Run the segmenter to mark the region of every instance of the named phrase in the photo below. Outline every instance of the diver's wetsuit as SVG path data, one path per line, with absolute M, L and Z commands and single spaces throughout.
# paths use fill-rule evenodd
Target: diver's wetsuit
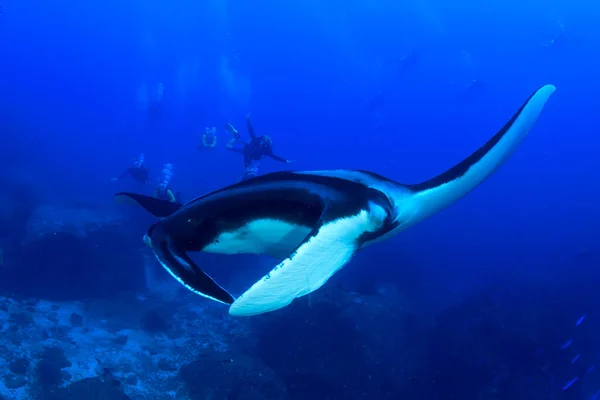
M 129 166 L 116 180 L 121 180 L 129 175 L 136 181 L 143 184 L 146 184 L 150 182 L 149 174 L 149 170 L 143 166 L 139 167 L 133 166 Z
M 231 148 L 232 151 L 238 152 L 244 154 L 244 166 L 247 167 L 251 165 L 253 161 L 259 161 L 264 155 L 278 161 L 285 163 L 287 163 L 287 160 L 274 154 L 272 150 L 272 146 L 265 146 L 261 145 L 261 143 L 263 136 L 260 136 L 253 139 L 248 143 L 243 144 L 245 145 L 241 149 L 235 148 Z
M 248 167 L 255 161 L 259 161 L 264 155 L 280 162 L 287 163 L 287 160 L 274 154 L 271 145 L 265 145 L 262 143 L 264 136 L 256 136 L 253 128 L 249 120 L 247 120 L 247 128 L 252 141 L 244 143 L 243 148 L 237 148 L 231 147 L 230 150 L 240 153 L 244 155 L 244 166 Z

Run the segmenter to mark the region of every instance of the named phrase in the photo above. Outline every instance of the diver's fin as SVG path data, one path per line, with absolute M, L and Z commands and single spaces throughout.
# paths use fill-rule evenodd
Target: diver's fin
M 366 233 L 375 231 L 382 226 L 387 215 L 386 211 L 375 205 L 371 205 L 369 210 L 360 210 L 355 214 L 341 217 L 316 226 L 296 250 L 244 293 L 230 306 L 229 314 L 236 316 L 250 316 L 280 309 L 290 304 L 294 299 L 308 294 L 320 288 L 326 281 L 351 260 L 361 244 L 361 239 Z
M 551 85 L 545 85 L 532 94 L 507 123 L 485 144 L 464 160 L 442 174 L 422 183 L 410 185 L 403 185 L 416 192 L 413 199 L 419 215 L 414 218 L 414 222 L 430 215 L 451 204 L 471 191 L 503 164 L 516 149 L 532 128 L 550 97 L 557 89 Z
M 139 194 L 122 192 L 115 195 L 114 198 L 118 203 L 135 203 L 140 205 L 147 211 L 156 217 L 161 218 L 167 217 L 180 209 L 183 206 L 166 200 L 157 199 L 152 197 Z
M 162 240 L 158 243 L 153 243 L 153 249 L 156 257 L 161 265 L 179 282 L 189 290 L 203 297 L 225 304 L 232 304 L 235 300 L 232 295 L 225 290 L 195 264 L 187 254 L 170 245 L 168 240 Z

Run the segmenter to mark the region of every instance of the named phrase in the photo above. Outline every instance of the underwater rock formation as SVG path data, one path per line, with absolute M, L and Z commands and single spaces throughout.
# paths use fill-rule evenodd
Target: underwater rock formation
M 0 399 L 59 400 L 125 399 L 129 397 L 135 400 L 170 399 L 183 399 L 187 388 L 179 373 L 181 367 L 197 360 L 212 362 L 214 382 L 204 381 L 211 391 L 221 393 L 217 385 L 223 385 L 227 375 L 245 377 L 248 384 L 256 382 L 269 386 L 272 375 L 259 361 L 255 364 L 230 348 L 230 344 L 248 341 L 249 329 L 244 323 L 222 315 L 221 307 L 210 302 L 206 309 L 193 302 L 194 296 L 184 292 L 176 303 L 166 303 L 158 298 L 152 299 L 144 296 L 78 301 L 17 300 L 0 296 L 0 327 L 5 327 L 0 339 Z M 169 316 L 169 333 L 150 333 L 139 328 L 138 318 L 156 309 Z M 217 362 L 233 359 L 240 362 L 227 369 L 216 367 Z M 82 325 L 73 324 L 73 315 L 83 316 Z M 262 396 L 250 399 L 279 398 Z M 230 398 L 248 399 L 242 395 Z M 248 393 L 263 393 L 253 389 Z
M 43 394 L 43 400 L 80 400 L 84 399 L 107 400 L 125 400 L 130 399 L 123 391 L 119 385 L 113 382 L 105 381 L 98 377 L 94 378 L 86 378 L 75 382 L 63 388 L 59 388 Z
M 214 302 L 197 302 L 194 294 L 182 290 L 176 300 L 166 301 L 159 297 L 125 295 L 121 298 L 58 302 L 0 297 L 0 399 L 60 400 L 65 399 L 155 399 L 316 400 L 479 399 L 483 400 L 592 399 L 597 390 L 597 371 L 593 371 L 599 323 L 580 313 L 597 290 L 595 281 L 579 287 L 582 300 L 567 302 L 572 282 L 562 291 L 557 287 L 542 292 L 534 286 L 510 280 L 495 286 L 488 286 L 440 309 L 427 309 L 387 287 L 384 293 L 366 297 L 337 289 L 335 284 L 315 293 L 305 302 L 296 302 L 285 310 L 246 319 L 231 318 Z M 572 379 L 579 376 L 579 381 L 571 385 Z
M 26 233 L 26 225 L 28 220 L 34 211 L 37 205 L 38 199 L 29 183 L 20 181 L 13 177 L 2 176 L 0 179 L 0 185 L 2 188 L 0 195 L 0 245 L 4 246 L 13 244 L 22 240 Z
M 77 238 L 82 239 L 99 232 L 105 231 L 112 231 L 122 224 L 122 220 L 117 216 L 104 210 L 94 210 L 82 208 L 66 208 L 54 206 L 43 206 L 35 209 L 27 222 L 27 233 L 26 242 L 34 242 L 38 240 L 42 240 L 46 237 L 58 233 L 67 233 Z
M 189 399 L 224 399 L 257 400 L 267 399 L 274 400 L 285 400 L 289 398 L 284 382 L 270 369 L 258 360 L 247 356 L 222 353 L 209 352 L 205 354 L 199 359 L 183 366 L 180 370 L 179 376 L 185 383 Z
M 49 347 L 44 349 L 36 366 L 36 376 L 39 386 L 51 388 L 59 385 L 63 380 L 62 369 L 71 366 L 71 363 L 66 358 L 64 350 L 59 347 Z
M 411 313 L 397 307 L 399 298 L 379 296 L 361 296 L 336 289 L 332 286 L 312 295 L 311 302 L 293 304 L 284 312 L 252 318 L 253 331 L 258 337 L 257 353 L 261 360 L 286 382 L 291 398 L 296 399 L 332 400 L 337 399 L 371 399 L 390 400 L 402 398 L 418 359 L 418 355 L 424 344 L 419 339 L 420 333 L 415 331 L 418 324 L 410 318 Z
M 37 209 L 29 218 L 26 236 L 18 251 L 17 260 L 0 268 L 0 289 L 17 295 L 58 300 L 82 299 L 106 296 L 120 292 L 141 290 L 145 288 L 144 258 L 139 250 L 141 243 L 138 237 L 132 237 L 125 228 L 121 229 L 121 219 L 103 210 L 77 209 L 45 206 Z

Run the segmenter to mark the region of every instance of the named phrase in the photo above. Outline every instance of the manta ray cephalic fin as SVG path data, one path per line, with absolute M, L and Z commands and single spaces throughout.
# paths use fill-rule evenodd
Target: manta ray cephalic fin
M 185 252 L 179 251 L 171 246 L 167 240 L 162 240 L 157 244 L 153 244 L 153 248 L 156 258 L 163 267 L 170 274 L 185 287 L 191 291 L 203 297 L 225 304 L 232 304 L 234 301 L 234 297 L 219 285 L 207 274 L 198 267 Z

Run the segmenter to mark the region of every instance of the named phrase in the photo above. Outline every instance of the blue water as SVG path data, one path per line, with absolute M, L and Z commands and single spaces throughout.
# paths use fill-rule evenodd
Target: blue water
M 455 399 L 594 399 L 600 389 L 600 317 L 597 313 L 600 253 L 600 182 L 597 97 L 600 87 L 599 7 L 587 0 L 542 2 L 538 1 L 315 1 L 289 2 L 258 0 L 51 2 L 3 0 L 0 9 L 0 398 L 13 399 Z M 138 208 L 113 203 L 113 194 L 124 191 L 153 195 L 166 163 L 172 163 L 171 189 L 185 202 L 238 181 L 244 172 L 243 157 L 227 149 L 229 122 L 248 140 L 245 117 L 249 112 L 256 132 L 272 137 L 274 154 L 294 162 L 288 165 L 263 157 L 257 171 L 262 174 L 283 170 L 363 169 L 403 183 L 418 183 L 444 171 L 472 153 L 505 124 L 528 96 L 545 83 L 558 88 L 529 136 L 505 165 L 473 192 L 445 210 L 389 241 L 367 248 L 319 290 L 274 313 L 247 318 L 229 317 L 227 307 L 188 292 L 161 268 L 141 238 L 156 219 Z M 237 297 L 274 266 L 270 257 L 194 254 L 201 267 Z M 142 185 L 129 177 L 113 182 L 143 152 L 151 182 Z M 198 151 L 205 128 L 216 127 L 216 148 Z

